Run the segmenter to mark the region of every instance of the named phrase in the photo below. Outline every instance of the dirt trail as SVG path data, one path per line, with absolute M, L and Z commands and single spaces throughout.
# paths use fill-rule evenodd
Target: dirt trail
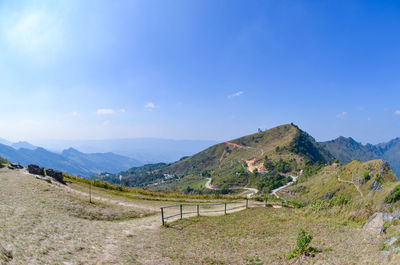
M 345 180 L 341 179 L 339 173 L 338 176 L 338 181 L 341 182 L 348 183 L 354 185 L 355 187 L 362 197 L 364 197 L 364 196 L 359 186 L 355 183 L 352 181 Z
M 262 148 L 258 148 L 247 146 L 245 146 L 229 142 L 226 142 L 225 145 L 231 147 L 235 147 L 239 149 L 245 149 L 250 150 L 248 149 L 256 150 L 260 151 L 262 156 L 263 154 L 264 156 L 264 150 Z
M 251 198 L 251 197 L 259 192 L 259 190 L 254 188 L 241 187 L 239 188 L 244 189 L 250 191 L 250 193 L 246 195 L 247 198 Z M 207 178 L 207 182 L 205 183 L 205 187 L 208 189 L 216 190 L 216 188 L 212 187 L 211 184 L 212 178 Z

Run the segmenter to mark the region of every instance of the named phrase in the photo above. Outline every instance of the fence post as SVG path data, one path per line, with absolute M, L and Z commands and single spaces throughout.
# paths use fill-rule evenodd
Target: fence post
M 90 179 L 89 192 L 89 202 L 92 203 L 92 199 L 90 198 L 92 197 L 91 194 L 91 190 L 92 182 Z
M 163 227 L 165 225 L 164 220 L 164 214 L 163 207 L 161 207 L 161 211 L 162 223 Z
M 224 208 L 225 206 L 224 210 L 225 216 L 227 214 L 226 210 L 227 212 L 227 203 L 225 201 Z
M 180 219 L 184 218 L 183 217 L 182 212 L 182 207 L 183 209 L 182 204 L 180 204 Z
M 248 207 L 248 198 L 246 198 L 246 210 Z
M 197 205 L 197 216 L 200 216 L 199 211 L 199 205 Z

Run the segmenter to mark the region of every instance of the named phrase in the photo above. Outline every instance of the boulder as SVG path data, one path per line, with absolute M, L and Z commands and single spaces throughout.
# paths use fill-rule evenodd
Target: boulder
M 379 213 L 375 213 L 370 217 L 369 218 L 363 228 L 365 230 L 368 232 L 375 234 L 381 235 L 383 233 L 384 229 L 384 214 L 381 212 L 377 212 Z
M 29 165 L 28 166 L 28 172 L 31 174 L 45 176 L 44 168 L 42 168 L 36 165 L 32 164 L 31 164 Z
M 46 169 L 46 174 L 51 177 L 57 181 L 62 183 L 64 182 L 63 179 L 63 175 L 61 171 L 59 171 L 51 169 Z
M 394 237 L 392 237 L 388 239 L 384 242 L 384 245 L 387 247 L 393 246 L 392 245 L 397 242 L 398 238 Z
M 393 216 L 388 213 L 383 213 L 383 217 L 384 221 L 392 222 L 394 218 Z

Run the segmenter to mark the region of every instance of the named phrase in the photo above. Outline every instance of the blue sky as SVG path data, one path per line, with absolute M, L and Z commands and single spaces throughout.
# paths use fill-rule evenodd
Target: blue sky
M 293 122 L 319 140 L 327 140 L 341 135 L 351 136 L 360 141 L 376 143 L 400 136 L 400 4 L 395 1 L 232 1 L 213 0 L 79 1 L 12 1 L 2 0 L 0 6 L 0 136 L 11 140 L 60 139 L 88 139 L 154 137 L 180 139 L 203 139 L 226 140 L 278 125 Z

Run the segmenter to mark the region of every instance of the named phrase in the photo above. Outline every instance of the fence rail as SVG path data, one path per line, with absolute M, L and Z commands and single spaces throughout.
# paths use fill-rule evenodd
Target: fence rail
M 242 208 L 249 208 L 249 201 L 246 197 L 246 199 L 227 202 L 215 203 L 186 204 L 179 204 L 161 207 L 161 213 L 162 225 L 165 225 L 166 221 L 172 218 L 179 217 L 179 219 L 183 219 L 183 217 L 188 215 L 199 216 L 202 214 L 222 212 L 226 214 L 230 211 L 236 210 Z M 266 206 L 266 202 L 262 203 L 253 203 L 252 206 Z M 170 212 L 167 216 L 167 211 Z
M 283 199 L 278 200 L 261 202 L 262 201 L 251 201 L 251 205 L 249 205 L 249 200 L 248 198 L 240 200 L 217 203 L 210 203 L 188 204 L 178 204 L 166 206 L 161 207 L 161 213 L 162 225 L 165 225 L 166 221 L 172 218 L 178 217 L 178 219 L 183 219 L 184 216 L 192 215 L 193 216 L 199 216 L 202 214 L 215 213 L 222 212 L 227 215 L 230 211 L 236 210 L 242 208 L 246 209 L 250 207 L 263 207 L 272 206 L 276 205 L 282 207 L 293 207 L 290 202 Z M 167 211 L 170 212 L 168 216 Z

